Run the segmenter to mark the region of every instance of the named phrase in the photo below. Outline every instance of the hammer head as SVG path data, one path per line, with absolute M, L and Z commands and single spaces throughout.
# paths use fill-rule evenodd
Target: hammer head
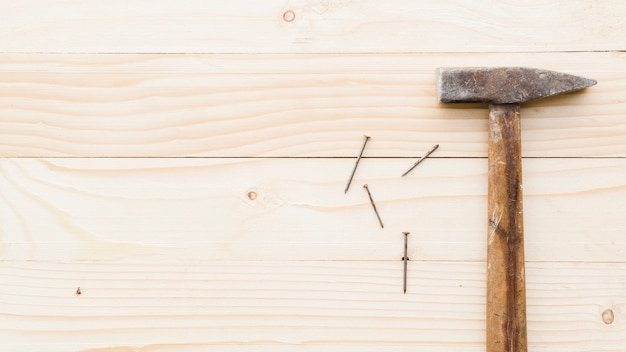
M 585 88 L 597 84 L 595 80 L 553 71 L 521 67 L 469 67 L 465 68 L 438 68 L 438 98 L 441 103 L 478 103 L 501 104 L 518 104 L 531 100 Z

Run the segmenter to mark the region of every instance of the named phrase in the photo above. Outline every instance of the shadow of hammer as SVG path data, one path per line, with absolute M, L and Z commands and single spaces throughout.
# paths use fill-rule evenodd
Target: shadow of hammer
M 596 84 L 595 80 L 552 71 L 520 67 L 470 68 L 438 68 L 438 96 L 440 103 L 489 103 L 488 172 L 488 248 L 487 255 L 486 352 L 527 352 L 526 314 L 525 264 L 524 257 L 521 156 L 520 115 L 520 104 L 531 100 L 585 88 Z

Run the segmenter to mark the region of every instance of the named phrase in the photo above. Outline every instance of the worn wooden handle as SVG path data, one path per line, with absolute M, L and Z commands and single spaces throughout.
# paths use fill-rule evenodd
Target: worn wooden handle
M 487 267 L 487 352 L 527 352 L 524 244 L 523 235 L 522 180 L 521 159 L 520 108 L 517 104 L 490 105 L 489 123 L 488 168 L 488 244 Z

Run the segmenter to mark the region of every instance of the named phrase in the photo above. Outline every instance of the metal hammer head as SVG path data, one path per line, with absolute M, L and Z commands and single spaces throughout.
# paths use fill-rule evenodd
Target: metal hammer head
M 597 84 L 595 80 L 553 71 L 521 67 L 469 67 L 465 68 L 438 68 L 438 98 L 441 103 L 478 103 L 501 104 L 518 104 L 531 100 L 585 88 Z

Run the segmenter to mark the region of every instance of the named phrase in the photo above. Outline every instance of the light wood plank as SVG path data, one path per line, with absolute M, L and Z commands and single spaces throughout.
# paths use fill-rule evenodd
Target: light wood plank
M 0 3 L 0 250 L 0 351 L 140 351 L 391 351 L 484 352 L 486 213 L 486 107 L 438 105 L 435 100 L 435 67 L 444 66 L 520 65 L 545 68 L 596 78 L 600 84 L 583 92 L 526 104 L 522 111 L 524 162 L 529 341 L 531 351 L 623 352 L 626 341 L 626 241 L 624 237 L 626 200 L 626 30 L 624 1 L 456 1 L 366 0 L 210 1 L 27 0 Z M 365 133 L 373 136 L 347 196 L 342 191 Z M 410 231 L 409 294 L 402 295 L 402 231 Z M 398 175 L 435 142 L 442 147 L 405 179 Z M 386 226 L 380 230 L 362 185 L 368 182 Z
M 414 160 L 363 158 L 347 196 L 342 193 L 355 159 L 93 159 L 0 159 L 0 255 L 6 260 L 124 261 L 289 260 L 389 260 L 402 258 L 402 231 L 412 231 L 411 258 L 423 260 L 483 261 L 485 257 L 487 216 L 486 211 L 486 159 L 428 159 L 405 178 L 399 176 Z M 524 164 L 526 255 L 529 261 L 588 261 L 623 262 L 626 252 L 623 230 L 626 226 L 626 184 L 626 159 L 525 159 Z M 363 187 L 364 182 L 369 184 L 385 227 L 381 230 Z
M 435 69 L 439 66 L 512 65 L 535 66 L 596 78 L 599 84 L 582 92 L 528 103 L 522 110 L 523 150 L 525 156 L 626 156 L 626 53 L 551 53 L 547 54 L 498 54 L 308 55 L 2 55 L 0 62 L 0 155 L 4 157 L 53 156 L 353 156 L 358 152 L 363 133 L 374 137 L 365 155 L 418 157 L 435 143 L 441 144 L 438 156 L 486 156 L 487 110 L 485 106 L 442 106 L 436 102 Z
M 484 287 L 485 263 L 409 262 L 409 292 L 402 294 L 402 261 L 310 262 L 306 261 L 214 262 L 203 265 L 170 263 L 114 264 L 31 262 L 0 262 L 1 336 L 4 349 L 25 351 L 71 351 L 99 349 L 110 351 L 171 351 L 326 351 L 330 350 L 393 351 L 484 351 Z M 573 351 L 577 352 L 622 351 L 626 341 L 626 265 L 593 263 L 529 263 L 527 268 L 529 348 L 535 351 Z M 602 318 L 602 313 L 611 309 L 615 320 L 607 325 Z M 75 295 L 79 286 L 82 295 Z
M 49 0 L 25 0 L 17 2 L 1 2 L 0 9 L 4 19 L 0 23 L 0 52 L 134 52 L 277 53 L 347 52 L 486 52 L 624 50 L 626 28 L 623 20 L 626 4 L 620 0 L 591 1 L 541 0 L 518 2 L 491 0 L 468 2 L 453 0 L 429 1 L 396 0 L 389 2 L 370 0 L 349 1 L 341 0 L 288 0 L 274 0 L 261 3 L 251 0 L 214 1 L 188 0 L 184 2 L 169 0 L 136 1 L 102 0 L 67 1 Z

